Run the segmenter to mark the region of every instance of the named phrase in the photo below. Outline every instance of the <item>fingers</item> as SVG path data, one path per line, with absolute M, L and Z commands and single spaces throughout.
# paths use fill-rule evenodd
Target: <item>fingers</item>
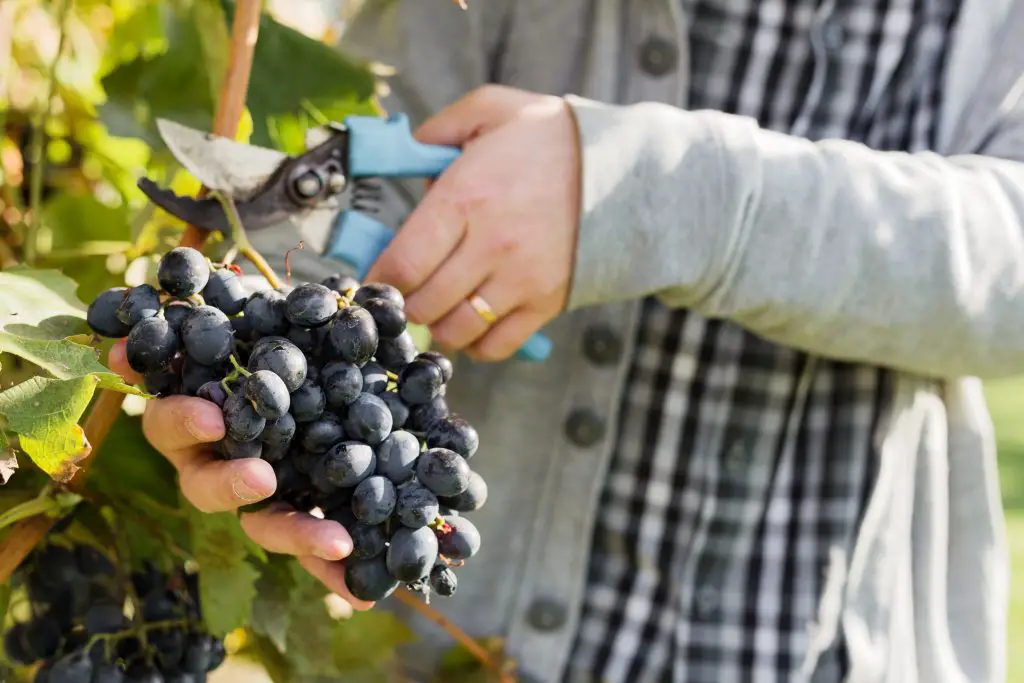
M 251 458 L 227 461 L 221 460 L 211 451 L 196 450 L 179 467 L 179 478 L 182 491 L 191 504 L 201 511 L 210 513 L 234 510 L 240 507 L 264 500 L 275 493 L 277 484 L 275 472 L 270 464 L 258 458 Z
M 465 348 L 484 335 L 488 330 L 489 325 L 466 298 L 437 323 L 429 329 L 433 340 L 450 351 L 455 351 Z M 503 292 L 494 287 L 493 280 L 489 280 L 477 289 L 476 293 L 485 300 L 499 321 L 509 313 L 509 292 Z
M 478 340 L 471 344 L 464 352 L 473 359 L 488 362 L 496 362 L 504 360 L 514 355 L 527 339 L 547 322 L 544 315 L 534 309 L 520 309 L 500 320 Z
M 353 546 L 349 534 L 340 523 L 315 517 L 307 513 L 296 511 L 285 504 L 255 513 L 242 515 L 241 521 L 242 527 L 250 538 L 269 552 L 301 556 L 310 555 L 329 561 L 340 561 L 352 552 Z
M 298 560 L 301 566 L 308 572 L 319 580 L 328 588 L 342 597 L 356 610 L 364 611 L 373 607 L 375 603 L 362 601 L 354 598 L 348 590 L 344 580 L 344 562 L 331 562 L 310 556 L 300 556 Z
M 116 373 L 122 376 L 127 384 L 140 384 L 143 380 L 142 376 L 134 371 L 128 363 L 126 355 L 126 340 L 122 339 L 115 343 L 112 347 L 108 355 L 108 362 L 111 369 Z
M 413 323 L 424 325 L 432 325 L 448 314 L 475 291 L 488 275 L 486 261 L 471 238 L 467 236 L 438 270 L 419 288 L 406 298 L 406 313 Z
M 483 133 L 503 123 L 524 105 L 536 99 L 537 95 L 506 86 L 488 84 L 480 87 L 465 95 L 424 122 L 417 130 L 414 135 L 417 140 L 427 144 L 461 146 Z
M 414 291 L 426 281 L 457 246 L 464 236 L 467 224 L 461 202 L 456 200 L 457 195 L 447 189 L 451 184 L 450 175 L 443 175 L 408 217 L 391 242 L 374 264 L 364 279 L 365 282 L 381 282 L 391 284 L 404 294 Z M 445 173 L 457 172 L 458 160 Z
M 196 508 L 204 512 L 216 512 L 236 509 L 241 506 L 264 500 L 276 491 L 276 475 L 270 464 L 260 459 L 221 460 L 214 451 L 211 445 L 224 437 L 225 431 L 221 410 L 214 404 L 199 398 L 180 396 L 172 396 L 167 398 L 150 400 L 142 419 L 143 433 L 147 440 L 175 466 L 179 473 L 180 485 L 185 496 Z
M 217 442 L 225 436 L 225 430 L 222 413 L 219 407 L 213 403 L 199 398 L 182 396 L 173 396 L 162 399 L 153 400 L 148 404 L 142 420 L 143 433 L 151 444 L 180 468 L 184 460 L 196 446 Z

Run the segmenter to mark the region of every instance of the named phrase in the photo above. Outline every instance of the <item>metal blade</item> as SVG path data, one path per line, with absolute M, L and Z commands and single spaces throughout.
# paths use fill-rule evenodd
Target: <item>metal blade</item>
M 213 135 L 164 119 L 158 119 L 156 123 L 161 136 L 176 159 L 205 186 L 212 190 L 222 192 L 238 200 L 247 200 L 260 191 L 278 167 L 290 158 L 282 152 L 236 142 L 228 138 Z

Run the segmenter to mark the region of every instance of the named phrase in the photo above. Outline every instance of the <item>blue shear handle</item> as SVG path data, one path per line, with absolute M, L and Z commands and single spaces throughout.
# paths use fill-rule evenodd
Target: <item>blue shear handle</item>
M 394 114 L 387 118 L 368 116 L 350 116 L 344 119 L 344 124 L 349 131 L 349 174 L 354 177 L 425 178 L 439 176 L 459 155 L 461 150 L 455 147 L 422 144 L 414 139 L 408 118 L 403 114 Z
M 392 228 L 370 216 L 356 211 L 348 211 L 341 214 L 325 249 L 325 256 L 348 264 L 357 270 L 356 278 L 362 281 L 371 266 L 387 246 L 396 233 Z M 552 352 L 552 343 L 550 339 L 538 331 L 532 335 L 517 352 L 517 357 L 528 361 L 539 362 L 546 360 Z

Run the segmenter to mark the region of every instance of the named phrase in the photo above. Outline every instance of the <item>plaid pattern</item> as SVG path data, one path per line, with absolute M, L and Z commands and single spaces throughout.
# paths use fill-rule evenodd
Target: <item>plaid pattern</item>
M 809 357 L 806 353 L 778 347 L 724 321 L 712 321 L 646 301 L 620 417 L 616 449 L 600 505 L 585 602 L 571 658 L 563 677 L 567 683 L 730 683 L 795 681 L 810 653 L 816 652 L 814 681 L 841 681 L 846 667 L 841 633 L 814 641 L 814 626 L 829 577 L 841 578 L 842 564 L 851 555 L 857 528 L 873 486 L 879 461 L 872 437 L 886 410 L 892 379 L 886 370 Z M 837 137 L 861 141 L 877 149 L 916 151 L 931 148 L 944 50 L 958 11 L 958 0 L 685 0 L 691 21 L 692 77 L 691 108 L 710 108 L 756 117 L 764 127 L 814 139 Z M 838 561 L 840 572 L 829 572 L 830 563 Z

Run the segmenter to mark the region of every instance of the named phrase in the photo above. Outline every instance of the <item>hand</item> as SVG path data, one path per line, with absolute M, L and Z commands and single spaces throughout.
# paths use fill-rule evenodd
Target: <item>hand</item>
M 221 410 L 211 402 L 196 397 L 172 396 L 167 398 L 149 400 L 142 420 L 144 435 L 154 448 L 168 459 L 178 471 L 181 488 L 188 501 L 204 513 L 230 511 L 265 499 L 275 492 L 276 476 L 270 464 L 260 459 L 222 460 L 212 446 L 226 435 Z M 259 512 L 242 514 L 241 525 L 249 537 L 269 552 L 295 555 L 304 568 L 357 610 L 367 610 L 374 605 L 352 597 L 345 586 L 343 565 L 338 563 L 352 552 L 352 542 L 348 533 L 338 522 L 320 519 L 281 503 Z M 131 383 L 141 382 L 141 378 L 128 366 L 123 339 L 112 348 L 109 358 L 110 367 Z
M 571 282 L 579 209 L 579 151 L 574 119 L 563 98 L 535 94 L 500 86 L 486 86 L 470 93 L 425 122 L 415 135 L 423 143 L 460 146 L 464 153 L 435 181 L 365 279 L 393 284 L 406 296 L 408 318 L 415 323 L 428 325 L 435 341 L 448 350 L 462 350 L 476 359 L 495 361 L 510 357 L 528 337 L 565 308 Z M 467 301 L 475 292 L 491 306 L 498 320 L 490 327 Z

